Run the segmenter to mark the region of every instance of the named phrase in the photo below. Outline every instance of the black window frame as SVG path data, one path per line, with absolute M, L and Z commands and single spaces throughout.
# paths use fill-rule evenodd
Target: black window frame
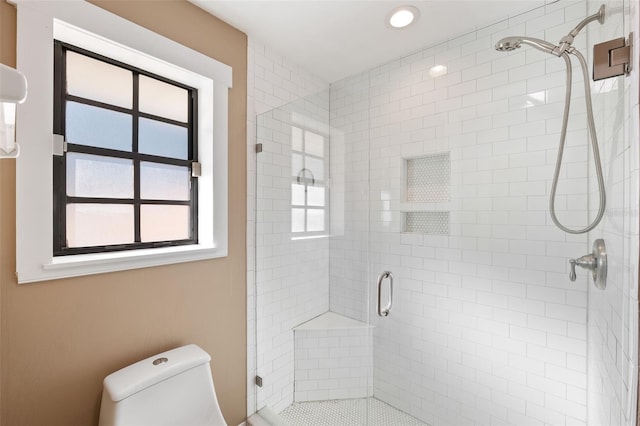
M 53 133 L 66 137 L 66 102 L 70 101 L 128 114 L 132 116 L 132 151 L 125 151 L 81 145 L 65 142 L 65 153 L 61 156 L 53 155 L 53 256 L 61 256 L 80 254 L 103 253 L 152 248 L 198 244 L 198 179 L 193 172 L 193 164 L 198 162 L 197 119 L 198 93 L 197 89 L 130 65 L 58 40 L 54 40 L 54 84 Z M 66 212 L 67 204 L 123 204 L 134 205 L 134 243 L 81 247 L 68 247 L 66 235 Z M 66 173 L 67 165 L 67 156 L 69 152 L 132 160 L 134 171 L 134 193 L 132 199 L 81 197 L 71 197 L 67 195 Z M 68 94 L 66 88 L 66 53 L 69 51 L 74 52 L 131 71 L 133 76 L 132 99 L 132 108 L 124 108 Z M 144 199 L 140 197 L 140 162 L 188 167 L 191 173 L 189 201 L 172 200 Z M 140 209 L 142 205 L 186 205 L 190 207 L 189 239 L 149 242 L 141 242 L 141 226 Z M 188 90 L 188 123 L 184 123 L 159 116 L 139 111 L 138 107 L 139 91 L 138 83 L 140 74 L 183 89 Z M 188 129 L 188 155 L 186 160 L 140 153 L 138 151 L 138 124 L 140 118 L 146 118 L 184 127 Z

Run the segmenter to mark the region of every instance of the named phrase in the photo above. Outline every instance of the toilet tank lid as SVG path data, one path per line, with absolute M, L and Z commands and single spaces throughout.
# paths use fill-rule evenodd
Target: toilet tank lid
M 120 401 L 144 389 L 168 378 L 195 367 L 209 362 L 211 358 L 209 354 L 194 343 L 155 355 L 126 367 L 107 376 L 104 380 L 104 390 L 114 402 Z

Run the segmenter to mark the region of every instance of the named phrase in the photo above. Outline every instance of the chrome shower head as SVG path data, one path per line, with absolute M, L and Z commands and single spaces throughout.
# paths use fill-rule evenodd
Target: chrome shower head
M 558 47 L 544 40 L 528 37 L 506 37 L 497 42 L 495 46 L 496 50 L 501 51 L 512 51 L 516 49 L 521 47 L 522 44 L 526 44 L 538 49 L 547 53 L 553 53 L 556 48 Z
M 504 52 L 508 51 L 512 51 L 520 47 L 521 42 L 521 38 L 517 37 L 506 37 L 497 42 L 495 46 L 496 50 Z

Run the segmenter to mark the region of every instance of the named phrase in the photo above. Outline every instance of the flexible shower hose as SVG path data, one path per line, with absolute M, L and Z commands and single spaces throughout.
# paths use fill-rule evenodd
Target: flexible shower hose
M 564 60 L 566 65 L 566 81 L 565 104 L 560 139 L 554 175 L 550 194 L 549 207 L 551 217 L 555 225 L 562 230 L 568 233 L 575 234 L 580 234 L 588 232 L 595 228 L 601 220 L 605 212 L 606 200 L 605 190 L 598 144 L 593 115 L 587 63 L 581 53 L 573 48 L 562 53 L 561 56 Z M 571 63 L 568 53 L 570 53 L 577 57 L 580 63 L 583 74 L 584 85 L 588 124 L 588 130 L 591 141 L 598 185 L 599 199 L 599 208 L 596 217 L 591 224 L 582 229 L 571 229 L 561 224 L 556 216 L 555 207 L 555 198 L 564 150 L 571 99 L 572 69 Z

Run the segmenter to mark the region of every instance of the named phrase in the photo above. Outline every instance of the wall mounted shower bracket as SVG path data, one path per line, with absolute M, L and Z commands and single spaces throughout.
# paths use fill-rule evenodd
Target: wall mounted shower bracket
M 606 287 L 607 267 L 607 260 L 606 247 L 603 239 L 596 239 L 593 244 L 593 249 L 592 253 L 583 256 L 577 259 L 570 259 L 569 261 L 571 266 L 570 275 L 570 280 L 575 282 L 576 278 L 575 266 L 577 265 L 583 268 L 591 271 L 595 286 L 603 291 Z
M 630 33 L 627 40 L 623 37 L 611 40 L 594 45 L 593 56 L 594 60 L 593 71 L 593 80 L 595 81 L 630 73 L 632 65 L 633 38 L 634 34 Z

